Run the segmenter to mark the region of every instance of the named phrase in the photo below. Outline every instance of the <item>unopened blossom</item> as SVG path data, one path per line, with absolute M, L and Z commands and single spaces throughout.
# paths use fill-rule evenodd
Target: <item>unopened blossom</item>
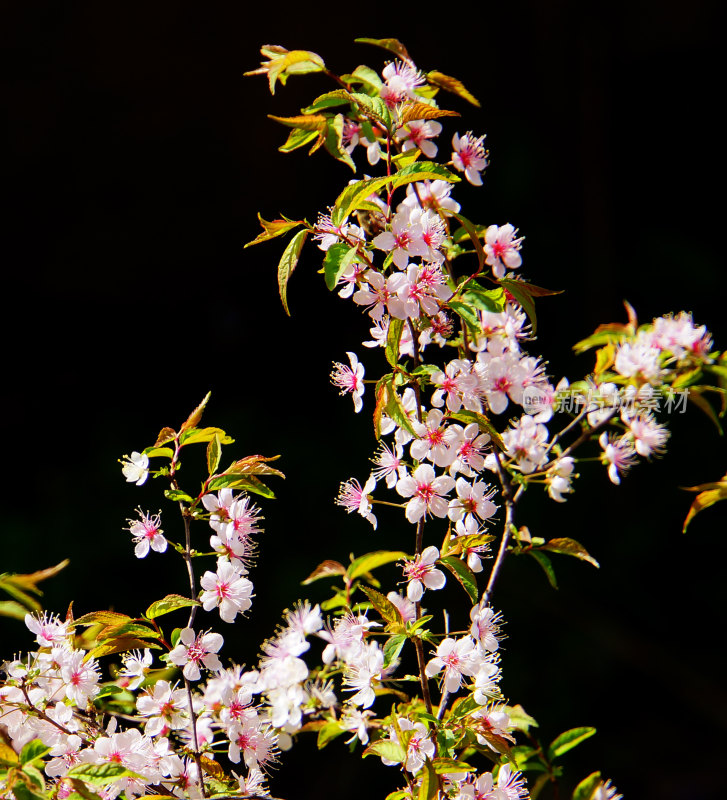
M 436 138 L 442 132 L 442 124 L 434 120 L 411 120 L 404 126 L 399 128 L 396 132 L 395 137 L 402 142 L 402 151 L 406 152 L 412 149 L 418 148 L 427 158 L 432 159 L 437 155 L 438 148 L 435 143 L 429 140 Z
M 124 455 L 122 463 L 122 472 L 127 482 L 134 482 L 138 485 L 142 485 L 147 479 L 149 472 L 149 459 L 147 455 L 134 451 L 128 456 Z
M 470 131 L 461 136 L 457 133 L 453 136 L 452 144 L 454 151 L 452 155 L 452 163 L 457 170 L 465 173 L 465 177 L 471 185 L 482 186 L 482 177 L 480 173 L 488 166 L 487 153 L 484 147 L 485 136 L 477 137 Z
M 34 614 L 26 614 L 24 620 L 27 627 L 32 633 L 36 634 L 36 642 L 42 647 L 51 647 L 62 644 L 66 641 L 68 634 L 68 623 L 63 621 L 56 615 L 45 612 L 37 612 Z
M 664 453 L 666 448 L 666 442 L 669 437 L 670 433 L 665 426 L 657 422 L 652 413 L 643 412 L 628 422 L 629 430 L 633 440 L 634 448 L 639 455 L 647 458 L 653 455 L 660 455 Z
M 362 488 L 360 484 L 357 480 L 352 478 L 348 481 L 341 483 L 338 496 L 335 501 L 336 505 L 343 507 L 347 513 L 357 512 L 371 523 L 375 530 L 377 526 L 377 520 L 375 516 L 372 512 L 372 506 L 369 494 L 376 488 L 376 478 L 373 472 Z
M 608 476 L 612 483 L 620 485 L 620 476 L 626 473 L 636 462 L 636 452 L 634 446 L 626 436 L 615 438 L 604 431 L 599 438 L 599 443 L 604 451 L 601 456 L 602 463 L 608 467 Z
M 249 579 L 243 576 L 239 568 L 231 562 L 224 559 L 219 559 L 216 572 L 206 571 L 200 580 L 200 584 L 203 590 L 199 596 L 205 611 L 209 611 L 215 608 L 219 608 L 220 617 L 224 622 L 233 623 L 238 613 L 246 612 L 251 607 L 253 584 Z
M 387 598 L 399 611 L 405 624 L 409 622 L 413 622 L 416 618 L 416 608 L 415 604 L 405 597 L 403 597 L 397 592 L 392 591 L 387 594 Z
M 178 645 L 169 653 L 169 659 L 174 665 L 182 667 L 184 676 L 192 682 L 200 679 L 200 665 L 212 671 L 222 670 L 222 664 L 216 654 L 222 646 L 224 639 L 219 633 L 209 632 L 196 634 L 192 628 L 187 627 L 181 631 Z
M 478 481 L 471 484 L 464 478 L 460 477 L 456 481 L 457 498 L 450 501 L 448 515 L 451 520 L 456 522 L 464 517 L 464 519 L 476 517 L 483 521 L 488 519 L 494 515 L 498 507 L 492 500 L 496 493 L 496 489 L 488 484 Z
M 411 602 L 416 603 L 420 601 L 425 588 L 432 590 L 442 589 L 446 582 L 446 578 L 443 572 L 434 566 L 439 557 L 439 550 L 434 546 L 429 546 L 411 560 L 405 562 L 403 567 L 404 577 L 408 580 L 407 597 Z
M 143 558 L 148 554 L 150 549 L 160 553 L 167 550 L 167 541 L 160 526 L 160 513 L 153 515 L 144 513 L 138 508 L 139 520 L 126 520 L 129 524 L 128 529 L 132 536 L 135 546 L 134 552 L 137 558 Z
M 350 367 L 338 362 L 334 363 L 331 378 L 332 383 L 339 388 L 341 395 L 351 393 L 353 398 L 355 413 L 360 412 L 363 406 L 362 396 L 364 391 L 364 385 L 363 381 L 364 371 L 364 366 L 358 360 L 357 356 L 352 352 L 346 352 L 350 363 Z
M 491 225 L 486 229 L 484 248 L 487 257 L 485 262 L 492 267 L 493 275 L 498 278 L 503 278 L 507 270 L 515 269 L 521 266 L 522 260 L 520 253 L 523 237 L 517 238 L 518 230 L 508 223 L 502 226 Z
M 427 663 L 425 670 L 427 677 L 431 678 L 444 670 L 443 680 L 445 689 L 452 694 L 459 690 L 463 676 L 472 676 L 476 668 L 476 662 L 472 655 L 476 644 L 470 637 L 464 637 L 458 640 L 451 638 L 445 638 L 439 645 L 436 652 L 436 656 Z
M 439 518 L 447 517 L 448 503 L 444 496 L 454 487 L 455 481 L 448 475 L 436 477 L 433 467 L 428 464 L 420 464 L 411 475 L 399 479 L 396 485 L 396 490 L 399 495 L 405 498 L 411 498 L 407 504 L 405 513 L 408 520 L 415 525 L 424 515 L 431 514 Z
M 567 498 L 563 497 L 563 494 L 571 493 L 573 490 L 571 483 L 575 462 L 572 457 L 567 456 L 562 458 L 557 459 L 547 471 L 545 478 L 549 496 L 557 502 L 565 502 Z

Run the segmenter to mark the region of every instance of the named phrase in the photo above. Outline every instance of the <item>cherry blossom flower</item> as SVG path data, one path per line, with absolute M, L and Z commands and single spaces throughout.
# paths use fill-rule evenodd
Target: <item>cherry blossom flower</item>
M 467 179 L 471 185 L 482 186 L 481 172 L 488 166 L 487 155 L 483 143 L 486 136 L 476 137 L 469 131 L 461 136 L 457 133 L 453 136 L 452 144 L 454 151 L 452 155 L 452 161 L 455 168 L 459 171 L 464 172 Z
M 396 211 L 404 207 L 411 209 L 422 208 L 428 209 L 438 214 L 443 213 L 459 213 L 460 205 L 450 197 L 452 186 L 449 182 L 442 180 L 415 182 L 407 186 L 407 195 Z
M 374 640 L 365 645 L 358 656 L 346 663 L 344 671 L 344 686 L 347 691 L 356 691 L 355 695 L 349 700 L 351 704 L 367 709 L 373 704 L 375 697 L 373 682 L 381 680 L 384 664 L 384 653 Z
M 358 739 L 363 745 L 367 744 L 369 740 L 368 731 L 368 721 L 375 713 L 368 710 L 360 710 L 354 707 L 349 706 L 345 706 L 343 710 L 339 721 L 341 726 L 344 730 L 354 733 L 345 743 L 349 744 Z
M 513 772 L 509 764 L 505 763 L 499 767 L 497 782 L 498 788 L 504 795 L 504 800 L 517 800 L 529 797 L 529 793 L 525 784 L 525 781 L 520 772 Z
M 545 479 L 548 487 L 548 493 L 551 498 L 557 502 L 565 502 L 567 498 L 561 496 L 573 491 L 571 483 L 575 462 L 572 457 L 567 456 L 562 458 L 557 459 L 547 471 Z
M 399 611 L 405 624 L 408 622 L 413 622 L 416 618 L 416 608 L 415 604 L 405 597 L 403 597 L 397 592 L 392 591 L 387 594 L 387 598 Z
M 481 544 L 463 544 L 462 558 L 466 560 L 468 567 L 475 573 L 483 571 L 483 567 L 481 561 L 482 556 L 489 551 L 489 543 L 486 542 Z M 481 532 L 481 528 L 475 516 L 469 514 L 455 522 L 453 536 L 458 539 L 464 537 L 469 537 L 476 536 Z
M 470 614 L 471 624 L 470 633 L 474 639 L 478 642 L 481 647 L 490 652 L 494 652 L 498 650 L 499 646 L 499 642 L 502 637 L 500 627 L 502 623 L 502 616 L 500 612 L 495 612 L 490 606 L 479 603 L 472 607 Z
M 149 473 L 149 457 L 134 450 L 130 456 L 125 455 L 122 464 L 122 472 L 127 482 L 134 482 L 139 486 L 145 482 Z
M 96 660 L 92 658 L 85 660 L 86 652 L 79 650 L 63 652 L 64 659 L 61 668 L 61 676 L 65 686 L 65 693 L 66 697 L 76 703 L 79 708 L 84 709 L 89 699 L 94 697 L 99 691 L 98 683 L 100 678 L 100 668 Z
M 437 155 L 438 148 L 431 140 L 439 135 L 442 130 L 442 125 L 438 122 L 434 120 L 411 120 L 405 126 L 401 127 L 397 130 L 395 135 L 398 140 L 402 142 L 402 151 L 406 152 L 413 149 L 418 148 L 427 158 L 432 159 Z
M 407 747 L 407 757 L 403 768 L 414 774 L 420 771 L 427 758 L 432 759 L 435 753 L 435 746 L 425 725 L 420 722 L 414 723 L 403 717 L 397 719 L 399 729 L 402 733 L 414 730 Z M 398 743 L 399 739 L 396 729 L 392 726 L 389 730 L 389 740 Z M 382 763 L 388 766 L 395 766 L 398 762 L 381 757 Z
M 357 512 L 371 523 L 375 530 L 377 527 L 377 520 L 375 516 L 372 512 L 372 506 L 369 494 L 376 488 L 376 476 L 372 473 L 366 482 L 363 488 L 357 480 L 352 478 L 348 481 L 341 483 L 338 495 L 334 503 L 344 508 L 347 513 Z
M 425 83 L 425 79 L 421 72 L 412 64 L 398 61 L 388 62 L 382 71 L 382 76 L 385 82 L 380 91 L 380 96 L 390 109 L 394 109 L 399 103 L 408 98 L 412 99 L 416 97 L 416 89 Z
M 42 647 L 52 647 L 55 645 L 61 645 L 67 640 L 68 632 L 68 623 L 63 621 L 56 615 L 45 612 L 38 612 L 35 614 L 26 614 L 24 620 L 27 627 L 32 633 L 36 634 L 36 642 Z
M 149 552 L 150 548 L 156 552 L 165 552 L 167 548 L 167 541 L 160 526 L 160 512 L 152 516 L 148 513 L 143 513 L 140 509 L 136 509 L 141 520 L 126 520 L 129 524 L 128 530 L 131 534 L 136 545 L 134 551 L 137 558 L 144 558 Z
M 422 227 L 419 223 L 411 224 L 408 213 L 398 213 L 392 218 L 391 231 L 385 231 L 374 237 L 373 242 L 375 247 L 385 252 L 391 252 L 393 262 L 399 270 L 404 270 L 408 267 L 410 257 L 425 257 L 428 252 L 428 247 L 422 238 L 424 232 Z
M 149 718 L 144 729 L 147 736 L 153 737 L 171 730 L 182 729 L 187 723 L 187 694 L 185 688 L 175 689 L 167 680 L 160 680 L 137 698 L 137 710 L 140 715 Z
M 449 428 L 454 431 L 456 438 L 453 446 L 455 450 L 455 458 L 449 468 L 449 472 L 453 476 L 459 472 L 467 477 L 473 477 L 484 469 L 485 459 L 482 451 L 492 440 L 489 434 L 481 432 L 479 425 L 475 422 L 470 424 L 463 428 L 459 425 L 453 425 Z
M 434 546 L 429 546 L 411 560 L 404 563 L 403 570 L 405 578 L 408 580 L 407 597 L 411 602 L 416 603 L 420 601 L 425 588 L 432 590 L 439 590 L 446 584 L 446 578 L 443 572 L 433 566 L 439 558 L 439 550 Z
M 666 449 L 666 442 L 670 434 L 666 426 L 658 423 L 651 412 L 642 412 L 628 422 L 630 432 L 636 452 L 640 455 L 647 458 L 653 455 L 662 455 Z
M 507 454 L 514 459 L 523 473 L 530 474 L 543 464 L 547 456 L 546 444 L 548 437 L 548 431 L 544 424 L 535 422 L 534 418 L 524 414 L 520 419 L 513 424 L 511 428 L 505 431 L 502 435 Z
M 147 648 L 142 651 L 136 650 L 122 654 L 122 667 L 119 672 L 118 677 L 121 679 L 120 684 L 131 691 L 136 690 L 145 680 L 153 659 L 151 650 Z
M 515 269 L 521 266 L 522 260 L 519 252 L 524 237 L 516 238 L 518 230 L 508 223 L 502 226 L 491 225 L 486 229 L 484 249 L 487 256 L 486 263 L 492 267 L 494 276 L 498 278 L 503 278 L 507 270 Z
M 331 374 L 331 380 L 333 384 L 339 388 L 341 395 L 351 393 L 353 397 L 354 407 L 355 412 L 359 413 L 363 406 L 362 396 L 364 391 L 364 385 L 363 381 L 364 371 L 364 366 L 358 360 L 357 356 L 352 352 L 346 352 L 350 363 L 350 367 L 337 362 L 333 366 L 333 370 Z
M 458 497 L 450 501 L 448 515 L 451 520 L 456 522 L 464 517 L 465 520 L 477 517 L 481 520 L 489 519 L 497 510 L 498 506 L 491 501 L 496 493 L 496 489 L 488 484 L 477 481 L 471 485 L 465 478 L 461 477 L 456 480 L 456 489 Z
M 406 475 L 406 468 L 403 464 L 403 449 L 401 445 L 396 443 L 393 450 L 385 442 L 381 442 L 375 456 L 372 460 L 375 466 L 375 468 L 372 473 L 376 480 L 380 480 L 384 479 L 388 488 L 394 488 L 398 480 Z
M 616 787 L 612 785 L 611 780 L 604 781 L 600 781 L 588 800 L 622 800 L 623 795 L 618 793 Z
M 658 348 L 650 346 L 644 338 L 633 342 L 622 342 L 617 345 L 614 361 L 614 368 L 621 375 L 628 378 L 632 378 L 654 384 L 659 382 L 663 374 L 660 362 L 661 352 Z
M 238 613 L 242 613 L 250 608 L 253 586 L 252 582 L 242 575 L 239 567 L 227 560 L 219 559 L 216 572 L 206 571 L 199 581 L 203 590 L 199 596 L 205 611 L 209 611 L 215 608 L 219 608 L 220 617 L 224 622 L 233 623 Z
M 412 523 L 417 523 L 421 517 L 431 514 L 439 518 L 447 517 L 448 503 L 444 497 L 455 485 L 454 479 L 449 476 L 436 477 L 432 466 L 428 464 L 420 464 L 412 474 L 399 479 L 396 485 L 396 491 L 401 497 L 411 497 L 406 506 L 406 517 Z
M 179 641 L 169 654 L 169 659 L 174 665 L 182 667 L 184 676 L 192 682 L 200 679 L 200 664 L 211 671 L 218 671 L 222 669 L 222 664 L 216 654 L 222 646 L 224 639 L 219 633 L 209 632 L 196 634 L 192 628 L 187 627 L 181 631 Z
M 604 431 L 599 438 L 599 443 L 604 451 L 601 456 L 602 463 L 608 466 L 608 474 L 610 481 L 616 485 L 620 484 L 620 475 L 628 472 L 631 467 L 636 463 L 636 452 L 634 446 L 626 436 L 615 438 Z
M 472 676 L 475 671 L 476 665 L 472 656 L 475 646 L 474 641 L 468 637 L 464 637 L 458 640 L 451 638 L 445 638 L 439 645 L 436 652 L 436 656 L 427 663 L 425 670 L 427 677 L 433 677 L 444 669 L 444 686 L 448 692 L 453 693 L 459 690 L 463 676 Z
M 423 422 L 413 421 L 412 426 L 419 438 L 413 441 L 410 448 L 411 457 L 418 461 L 429 459 L 436 465 L 440 467 L 445 467 L 451 464 L 456 454 L 453 448 L 456 435 L 443 421 L 444 415 L 440 409 L 436 408 L 430 410 Z

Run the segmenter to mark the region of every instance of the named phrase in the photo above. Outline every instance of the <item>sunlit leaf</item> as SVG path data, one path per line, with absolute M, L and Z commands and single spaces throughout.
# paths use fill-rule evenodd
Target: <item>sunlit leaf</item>
M 561 734 L 552 741 L 548 749 L 548 759 L 552 761 L 575 747 L 579 744 L 596 734 L 596 730 L 594 727 L 586 726 L 572 729 Z
M 161 616 L 182 608 L 200 605 L 198 601 L 176 594 L 170 594 L 165 597 L 151 604 L 144 615 L 151 620 Z
M 686 491 L 700 492 L 692 503 L 683 525 L 683 532 L 686 532 L 689 525 L 692 520 L 698 513 L 720 501 L 727 499 L 727 472 L 719 482 L 707 483 L 692 487 L 681 487 Z
M 460 80 L 435 70 L 431 71 L 426 74 L 427 81 L 431 84 L 461 97 L 476 107 L 480 107 L 480 103 L 475 96 L 471 94 Z
M 367 573 L 380 566 L 406 558 L 407 554 L 402 551 L 386 551 L 382 550 L 363 555 L 353 560 L 348 569 L 349 580 L 352 580 Z
M 379 39 L 375 38 L 359 37 L 354 40 L 358 43 L 364 43 L 373 45 L 389 51 L 393 53 L 406 62 L 411 63 L 411 59 L 405 46 L 398 40 L 394 38 L 385 38 Z
M 278 265 L 278 283 L 281 300 L 286 314 L 290 317 L 290 312 L 287 300 L 287 287 L 290 277 L 298 262 L 302 248 L 310 231 L 304 229 L 295 234 L 295 235 L 288 244 L 282 256 Z
M 267 241 L 282 235 L 306 223 L 303 222 L 285 219 L 286 218 L 269 221 L 264 220 L 258 212 L 258 219 L 264 231 L 258 235 L 255 239 L 245 244 L 244 248 Z M 310 132 L 306 130 L 306 137 Z
M 572 556 L 579 559 L 587 562 L 598 568 L 600 567 L 599 563 L 588 552 L 580 543 L 575 540 L 565 537 L 552 539 L 538 549 Z
M 454 576 L 466 591 L 474 603 L 478 602 L 479 593 L 476 580 L 474 574 L 464 561 L 455 556 L 448 556 L 443 558 L 439 559 L 439 563 L 443 564 Z
M 302 583 L 302 585 L 306 585 L 323 578 L 346 574 L 346 569 L 340 562 L 332 560 L 327 560 L 319 564 L 316 568 Z

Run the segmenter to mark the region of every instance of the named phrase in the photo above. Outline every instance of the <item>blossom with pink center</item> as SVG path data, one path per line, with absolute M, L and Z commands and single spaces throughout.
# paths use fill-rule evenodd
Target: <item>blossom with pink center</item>
M 422 351 L 432 342 L 436 343 L 439 347 L 443 347 L 454 332 L 454 326 L 449 316 L 444 312 L 441 311 L 428 319 L 429 326 L 423 329 L 418 338 L 419 346 Z
M 500 612 L 496 612 L 488 605 L 482 605 L 482 603 L 477 603 L 471 610 L 470 615 L 471 623 L 470 634 L 485 651 L 492 652 L 498 651 L 499 646 L 499 642 L 502 637 L 500 627 L 503 622 L 502 617 Z
M 482 433 L 477 423 L 471 423 L 464 428 L 459 425 L 453 425 L 449 428 L 454 431 L 456 438 L 453 446 L 455 450 L 455 458 L 448 469 L 452 477 L 458 472 L 468 477 L 473 477 L 484 468 L 485 461 L 482 450 L 491 442 L 490 434 Z
M 65 688 L 65 694 L 67 698 L 75 702 L 79 708 L 84 709 L 89 699 L 95 697 L 99 690 L 98 684 L 100 677 L 100 668 L 96 660 L 92 658 L 84 661 L 86 655 L 85 651 L 76 650 L 68 652 L 61 667 L 61 675 Z
M 200 584 L 203 590 L 199 596 L 205 611 L 209 611 L 215 608 L 219 608 L 220 617 L 224 622 L 233 623 L 238 613 L 243 613 L 251 607 L 251 601 L 253 585 L 249 579 L 243 576 L 239 567 L 233 563 L 224 559 L 219 559 L 216 572 L 206 571 L 200 580 Z
M 38 612 L 34 614 L 26 614 L 24 620 L 27 627 L 32 633 L 36 634 L 36 642 L 42 647 L 52 647 L 55 645 L 61 645 L 66 641 L 68 634 L 68 622 L 62 622 L 58 616 L 47 612 Z
M 152 663 L 153 659 L 151 650 L 147 648 L 142 651 L 136 650 L 124 653 L 122 657 L 122 667 L 119 672 L 117 682 L 122 686 L 130 691 L 133 691 L 140 687 L 146 678 Z
M 450 501 L 448 515 L 451 520 L 456 522 L 462 519 L 468 520 L 476 517 L 483 521 L 488 519 L 497 511 L 498 507 L 492 500 L 496 493 L 496 489 L 485 483 L 477 481 L 471 485 L 465 478 L 461 477 L 456 480 L 456 489 L 458 497 Z
M 398 319 L 419 319 L 423 313 L 431 317 L 439 313 L 441 303 L 452 297 L 452 292 L 446 284 L 444 276 L 439 266 L 431 264 L 419 267 L 411 263 L 406 269 L 405 275 L 401 273 L 396 299 L 392 299 L 389 304 L 389 309 L 392 316 Z
M 452 161 L 455 168 L 459 171 L 464 172 L 466 177 L 470 184 L 478 186 L 482 185 L 482 177 L 480 173 L 488 166 L 487 153 L 484 147 L 485 136 L 477 137 L 470 131 L 461 136 L 457 133 L 453 136 L 452 144 L 454 151 L 452 155 Z
M 416 89 L 425 83 L 425 77 L 413 64 L 396 61 L 386 64 L 382 72 L 384 83 L 380 90 L 380 96 L 391 110 L 407 98 L 412 99 L 416 97 Z
M 434 120 L 411 120 L 405 126 L 401 127 L 397 130 L 395 135 L 398 140 L 402 142 L 402 150 L 405 152 L 417 148 L 428 158 L 432 159 L 437 155 L 438 147 L 430 140 L 438 136 L 442 130 L 442 125 L 438 122 Z
M 637 458 L 634 446 L 626 436 L 615 438 L 604 431 L 599 438 L 599 443 L 604 451 L 601 455 L 601 460 L 603 464 L 608 466 L 608 476 L 612 483 L 620 485 L 620 475 L 628 472 L 635 463 Z
M 420 464 L 412 474 L 399 479 L 396 485 L 396 491 L 400 496 L 411 498 L 406 506 L 406 517 L 412 523 L 417 523 L 423 516 L 431 514 L 439 518 L 447 517 L 448 503 L 444 496 L 454 488 L 455 482 L 449 475 L 436 477 L 432 466 L 428 464 Z
M 442 250 L 446 237 L 446 229 L 443 221 L 438 214 L 428 210 L 415 209 L 410 212 L 410 220 L 411 224 L 417 224 L 421 226 L 422 230 L 422 239 L 427 248 L 427 252 L 423 257 L 425 261 L 441 264 L 444 260 L 444 254 Z
M 523 381 L 525 377 L 525 372 L 520 359 L 516 354 L 506 352 L 499 356 L 494 356 L 488 351 L 478 353 L 477 363 L 475 369 L 480 379 L 480 390 L 485 396 L 492 412 L 496 414 L 504 413 L 508 405 L 508 399 L 519 405 L 523 403 Z
M 421 225 L 417 223 L 411 224 L 408 213 L 398 213 L 392 218 L 391 231 L 385 231 L 377 235 L 373 240 L 374 246 L 383 251 L 392 253 L 392 259 L 397 268 L 403 270 L 407 268 L 410 257 L 423 257 L 427 255 L 429 249 L 423 240 L 423 230 Z
M 487 256 L 486 263 L 492 267 L 494 276 L 498 278 L 504 277 L 506 270 L 516 269 L 522 265 L 522 259 L 520 253 L 523 237 L 517 238 L 518 231 L 509 223 L 502 226 L 491 225 L 486 229 L 484 249 Z
M 399 272 L 386 278 L 380 273 L 375 270 L 368 270 L 365 274 L 366 284 L 353 294 L 353 303 L 368 307 L 370 317 L 376 321 L 382 320 L 392 299 L 396 297 L 397 291 L 401 284 L 402 276 Z
M 171 730 L 183 729 L 187 723 L 187 694 L 185 688 L 175 689 L 167 680 L 160 680 L 137 698 L 137 710 L 140 715 L 149 718 L 144 729 L 146 735 L 153 737 Z
M 616 353 L 614 359 L 614 368 L 621 375 L 628 378 L 634 378 L 640 381 L 656 384 L 660 381 L 663 373 L 660 362 L 661 358 L 661 351 L 655 347 L 649 345 L 644 337 L 642 339 L 632 342 L 622 342 L 617 345 Z
M 362 397 L 364 390 L 364 385 L 363 381 L 364 371 L 364 366 L 358 360 L 357 356 L 352 352 L 346 352 L 350 363 L 350 367 L 340 363 L 334 363 L 331 378 L 332 383 L 339 388 L 341 396 L 351 392 L 353 399 L 355 413 L 361 412 L 363 405 Z
M 160 526 L 160 513 L 153 515 L 142 513 L 141 509 L 136 509 L 141 519 L 137 520 L 126 520 L 129 524 L 128 530 L 132 535 L 135 546 L 134 552 L 137 558 L 144 558 L 149 552 L 150 548 L 157 552 L 164 552 L 167 547 L 167 541 Z
M 351 224 L 335 225 L 332 221 L 331 214 L 319 214 L 314 233 L 313 239 L 319 241 L 319 248 L 325 252 L 334 244 L 341 241 L 347 241 L 350 243 L 355 240 L 364 241 L 363 231 L 358 226 Z
M 468 637 L 457 640 L 450 638 L 445 638 L 437 648 L 437 655 L 428 662 L 425 669 L 426 676 L 432 678 L 444 669 L 444 686 L 450 694 L 459 690 L 463 676 L 474 676 L 476 664 L 473 654 L 475 647 L 474 641 Z
M 408 582 L 407 591 L 407 597 L 411 602 L 416 603 L 420 601 L 425 588 L 432 590 L 439 590 L 446 584 L 446 578 L 443 572 L 434 566 L 439 557 L 439 550 L 434 546 L 428 546 L 421 554 L 416 556 L 411 560 L 404 563 L 403 569 L 404 575 Z
M 435 408 L 430 410 L 422 423 L 416 421 L 412 422 L 412 426 L 419 438 L 413 441 L 410 448 L 411 457 L 419 462 L 429 458 L 436 466 L 445 467 L 451 464 L 455 456 L 453 446 L 456 434 L 444 422 L 444 414 L 440 409 Z
M 458 213 L 460 209 L 460 205 L 450 197 L 452 184 L 443 180 L 418 182 L 408 185 L 406 197 L 399 206 L 397 210 L 402 210 L 402 206 L 411 209 L 424 208 L 439 214 L 443 212 Z
M 547 457 L 547 447 L 548 431 L 544 424 L 535 422 L 534 418 L 524 414 L 519 420 L 513 423 L 512 427 L 504 432 L 502 436 L 507 454 L 516 461 L 518 466 L 523 473 L 528 474 L 532 473 L 544 463 Z
M 708 361 L 708 355 L 712 346 L 712 338 L 705 326 L 696 326 L 693 322 L 691 314 L 682 311 L 676 317 L 670 316 L 660 317 L 654 320 L 652 331 L 646 336 L 652 346 L 667 351 L 672 354 L 679 360 L 694 358 L 700 361 Z
M 375 466 L 375 468 L 372 473 L 376 480 L 384 479 L 388 488 L 393 488 L 398 480 L 406 475 L 406 468 L 403 463 L 403 449 L 401 445 L 395 444 L 394 449 L 390 448 L 386 443 L 381 442 L 378 451 L 372 460 Z
M 357 512 L 371 523 L 375 530 L 377 526 L 377 520 L 375 516 L 372 512 L 372 506 L 369 494 L 375 489 L 376 483 L 376 476 L 372 473 L 362 488 L 360 484 L 357 480 L 352 478 L 348 481 L 341 483 L 338 495 L 334 503 L 344 508 L 347 513 Z
M 407 748 L 407 757 L 403 768 L 414 774 L 420 771 L 427 758 L 432 759 L 435 754 L 435 746 L 425 725 L 420 722 L 414 723 L 403 717 L 399 717 L 397 721 L 399 730 L 403 733 L 411 731 L 415 732 L 409 740 Z M 399 739 L 396 729 L 392 726 L 389 730 L 389 740 L 398 743 Z M 395 766 L 398 762 L 382 757 L 382 764 L 389 766 Z
M 478 386 L 478 378 L 472 371 L 472 363 L 466 359 L 454 359 L 447 364 L 444 371 L 438 371 L 431 374 L 431 381 L 434 386 L 438 387 L 432 396 L 432 405 L 440 409 L 446 402 L 447 409 L 455 414 L 462 408 L 464 396 L 472 401 Z
M 195 634 L 192 628 L 187 627 L 181 631 L 178 644 L 169 654 L 169 659 L 174 665 L 182 667 L 184 676 L 192 682 L 200 679 L 200 665 L 212 671 L 218 671 L 222 669 L 222 665 L 217 655 L 224 641 L 220 634 L 212 632 Z

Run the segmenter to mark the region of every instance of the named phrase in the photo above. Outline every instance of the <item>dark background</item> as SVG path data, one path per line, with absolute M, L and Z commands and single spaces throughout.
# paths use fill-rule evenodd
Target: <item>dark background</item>
M 229 629 L 225 653 L 250 664 L 285 606 L 302 594 L 322 600 L 324 586 L 296 587 L 323 557 L 347 560 L 348 552 L 407 547 L 398 516 L 381 514 L 379 532 L 332 505 L 339 481 L 369 473 L 371 395 L 358 418 L 327 382 L 331 363 L 368 336 L 364 318 L 322 285 L 319 252 L 309 245 L 290 284 L 291 320 L 279 306 L 275 274 L 279 243 L 241 250 L 259 232 L 255 214 L 316 217 L 352 175 L 323 155 L 277 153 L 286 133 L 265 114 L 291 115 L 330 85 L 317 75 L 294 79 L 271 98 L 264 79 L 241 77 L 259 63 L 258 47 L 267 42 L 318 51 L 335 72 L 385 63 L 384 51 L 352 43 L 355 36 L 396 36 L 406 43 L 418 66 L 459 76 L 482 102 L 480 111 L 453 97 L 441 100 L 464 115 L 460 124 L 447 126 L 440 149 L 455 130 L 487 133 L 491 159 L 483 190 L 459 187 L 456 194 L 469 217 L 485 223 L 513 222 L 525 236 L 523 274 L 536 283 L 568 291 L 538 304 L 541 333 L 531 352 L 546 357 L 553 379 L 587 373 L 592 358 L 569 356 L 569 346 L 603 322 L 623 319 L 622 299 L 633 303 L 643 320 L 683 308 L 714 332 L 716 347 L 725 346 L 723 258 L 718 253 L 724 175 L 716 3 L 529 2 L 450 4 L 434 13 L 422 6 L 280 5 L 244 9 L 242 3 L 157 2 L 145 3 L 2 4 L 3 101 L 7 142 L 2 160 L 4 281 L 2 294 L 4 490 L 1 570 L 28 572 L 70 557 L 71 566 L 46 586 L 46 605 L 63 613 L 72 598 L 76 614 L 110 605 L 133 614 L 167 591 L 183 591 L 184 572 L 172 554 L 136 561 L 124 524 L 136 505 L 163 512 L 166 531 L 180 538 L 172 507 L 151 482 L 140 489 L 123 483 L 117 458 L 152 443 L 162 425 L 177 426 L 210 388 L 213 395 L 205 421 L 226 428 L 237 440 L 232 456 L 279 453 L 288 481 L 276 484 L 279 501 L 264 504 L 266 523 L 255 580 L 257 597 L 249 621 Z M 561 589 L 553 592 L 534 562 L 508 561 L 495 602 L 508 619 L 502 688 L 539 720 L 545 743 L 566 728 L 594 724 L 600 734 L 565 758 L 572 781 L 601 768 L 628 798 L 714 798 L 721 796 L 727 698 L 723 685 L 724 510 L 718 506 L 702 514 L 683 537 L 680 526 L 693 497 L 677 488 L 716 479 L 724 473 L 725 445 L 705 416 L 691 408 L 687 418 L 675 419 L 668 457 L 636 468 L 617 489 L 598 464 L 583 466 L 577 493 L 563 507 L 527 496 L 520 518 L 538 536 L 570 535 L 583 542 L 603 566 L 557 562 Z M 286 756 L 272 793 L 295 800 L 381 781 L 365 796 L 383 796 L 395 773 L 344 754 L 340 741 L 319 756 L 310 741 Z M 32 640 L 19 623 L 2 622 L 7 658 Z M 381 356 L 362 353 L 373 378 Z

